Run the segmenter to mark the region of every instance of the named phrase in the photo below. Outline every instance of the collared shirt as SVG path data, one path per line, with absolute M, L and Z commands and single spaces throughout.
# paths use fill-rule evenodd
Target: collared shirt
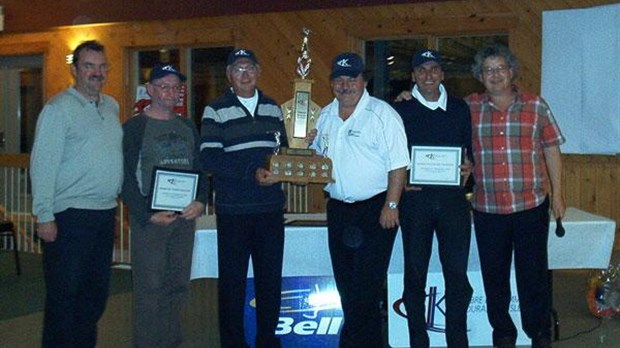
M 348 119 L 344 121 L 339 116 L 337 99 L 322 109 L 318 122 L 316 126 L 318 133 L 311 147 L 332 160 L 333 164 L 332 177 L 334 181 L 325 187 L 331 198 L 351 203 L 368 199 L 387 190 L 388 184 L 388 171 L 409 166 L 409 155 L 407 147 L 407 141 L 402 120 L 396 111 L 388 104 L 376 98 L 370 96 L 365 90 L 360 100 L 354 111 Z
M 439 88 L 440 95 L 437 101 L 427 101 L 420 92 L 417 84 L 414 84 L 414 86 L 412 89 L 412 96 L 416 99 L 423 105 L 431 110 L 436 110 L 438 107 L 445 111 L 447 110 L 447 94 L 444 86 L 440 83 Z
M 499 110 L 493 103 L 488 94 L 473 94 L 465 98 L 470 107 L 472 119 L 472 146 L 476 165 L 473 172 L 475 181 L 473 207 L 477 210 L 489 213 L 508 214 L 530 209 L 542 204 L 547 194 L 546 186 L 547 174 L 543 150 L 548 147 L 561 145 L 565 140 L 547 103 L 540 97 L 531 94 L 521 93 L 515 89 L 516 96 L 512 104 L 504 111 Z
M 55 220 L 53 215 L 69 208 L 102 210 L 116 207 L 123 178 L 122 128 L 119 122 L 119 105 L 111 96 L 100 94 L 98 103 L 88 99 L 72 86 L 49 100 L 38 117 L 35 140 L 30 158 L 33 199 L 33 212 L 41 223 Z

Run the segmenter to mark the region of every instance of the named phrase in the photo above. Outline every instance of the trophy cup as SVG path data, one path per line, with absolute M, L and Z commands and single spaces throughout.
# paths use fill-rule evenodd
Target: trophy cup
M 320 108 L 311 98 L 311 88 L 314 81 L 306 78 L 310 72 L 311 61 L 308 45 L 310 30 L 305 28 L 303 30 L 304 35 L 301 47 L 301 52 L 298 58 L 296 71 L 300 78 L 294 79 L 294 98 L 280 105 L 282 109 L 289 148 L 279 148 L 281 134 L 275 131 L 276 145 L 273 155 L 269 157 L 268 168 L 279 181 L 293 182 L 326 183 L 331 182 L 331 174 L 332 164 L 329 158 L 316 155 L 315 151 L 307 148 L 308 144 L 304 141 L 308 132 L 313 129 L 318 117 Z

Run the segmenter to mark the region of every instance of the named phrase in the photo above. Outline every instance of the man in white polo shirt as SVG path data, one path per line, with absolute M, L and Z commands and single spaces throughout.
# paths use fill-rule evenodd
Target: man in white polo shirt
M 311 147 L 333 160 L 333 182 L 324 187 L 330 196 L 327 208 L 329 247 L 336 284 L 340 295 L 344 318 L 344 323 L 340 336 L 340 347 L 357 347 L 380 348 L 384 346 L 380 305 L 384 295 L 383 287 L 394 239 L 399 223 L 398 205 L 406 178 L 406 171 L 409 161 L 406 137 L 401 118 L 395 110 L 386 103 L 369 95 L 366 89 L 367 79 L 364 75 L 364 65 L 360 56 L 354 53 L 342 53 L 334 59 L 330 81 L 335 100 L 322 109 L 317 126 L 317 132 Z

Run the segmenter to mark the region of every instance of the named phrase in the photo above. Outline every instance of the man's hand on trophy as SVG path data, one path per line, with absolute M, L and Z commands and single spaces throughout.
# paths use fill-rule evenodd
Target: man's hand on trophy
M 306 143 L 311 144 L 313 143 L 318 133 L 318 130 L 316 129 L 312 129 L 307 135 L 305 138 Z
M 258 168 L 255 173 L 255 177 L 259 185 L 263 186 L 267 186 L 272 185 L 278 182 L 278 181 L 273 175 L 271 172 L 264 168 Z

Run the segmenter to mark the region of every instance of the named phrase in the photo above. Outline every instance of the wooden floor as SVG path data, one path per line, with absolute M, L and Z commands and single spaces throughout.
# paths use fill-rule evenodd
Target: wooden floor
M 554 303 L 560 317 L 560 341 L 553 343 L 556 348 L 620 347 L 620 317 L 611 319 L 601 320 L 592 316 L 587 309 L 585 293 L 588 271 L 554 271 Z M 185 320 L 186 341 L 183 347 L 219 348 L 215 307 L 217 302 L 216 289 L 217 281 L 204 279 L 192 281 L 192 297 L 184 316 Z M 131 348 L 130 312 L 131 304 L 131 292 L 110 297 L 106 311 L 99 325 L 99 348 Z M 22 348 L 35 348 L 40 346 L 42 312 L 0 322 L 0 347 Z M 578 334 L 592 329 L 591 333 Z

